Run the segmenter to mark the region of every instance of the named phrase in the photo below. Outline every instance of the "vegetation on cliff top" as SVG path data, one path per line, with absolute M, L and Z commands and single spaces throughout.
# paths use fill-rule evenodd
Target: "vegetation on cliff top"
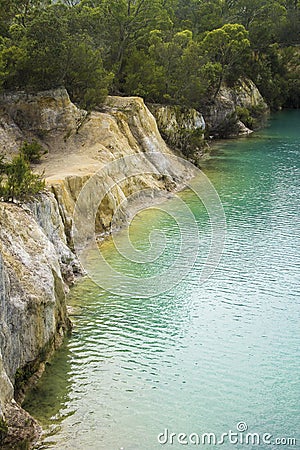
M 299 65 L 300 23 L 300 0 L 80 0 L 53 1 L 49 0 L 0 0 L 0 87 L 4 90 L 24 89 L 30 91 L 46 89 L 64 85 L 68 89 L 72 100 L 87 108 L 100 104 L 108 92 L 129 95 L 139 95 L 152 102 L 177 103 L 198 108 L 215 97 L 223 81 L 232 86 L 240 75 L 250 77 L 257 85 L 266 99 L 273 108 L 284 106 L 299 107 L 300 99 Z

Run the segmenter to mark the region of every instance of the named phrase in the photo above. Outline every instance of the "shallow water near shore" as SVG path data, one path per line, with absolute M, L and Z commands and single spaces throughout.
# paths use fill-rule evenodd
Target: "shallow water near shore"
M 300 342 L 299 261 L 300 227 L 299 217 L 300 165 L 299 158 L 300 136 L 300 111 L 285 111 L 273 116 L 268 127 L 249 138 L 226 142 L 216 148 L 211 158 L 203 162 L 203 170 L 215 186 L 223 205 L 227 222 L 226 242 L 220 264 L 206 283 L 199 284 L 199 275 L 210 244 L 210 224 L 208 215 L 191 190 L 179 194 L 193 212 L 199 231 L 200 252 L 187 277 L 167 292 L 151 298 L 139 298 L 132 295 L 119 296 L 106 292 L 88 279 L 81 280 L 70 294 L 69 303 L 73 309 L 74 332 L 54 357 L 36 388 L 27 396 L 24 407 L 43 424 L 46 433 L 41 448 L 68 450 L 153 450 L 161 448 L 177 449 L 195 446 L 196 438 L 186 446 L 178 443 L 178 433 L 192 434 L 214 433 L 219 442 L 223 433 L 239 431 L 238 444 L 230 443 L 227 437 L 220 448 L 256 448 L 241 441 L 246 432 L 272 435 L 269 443 L 261 442 L 259 448 L 300 448 L 300 373 L 299 352 Z M 173 219 L 158 208 L 153 207 L 137 215 L 130 229 L 133 244 L 141 251 L 149 249 L 149 233 L 157 230 L 165 234 L 166 251 L 156 262 L 141 266 L 131 263 L 118 255 L 111 239 L 103 243 L 102 250 L 113 266 L 132 275 L 154 276 L 172 262 L 178 249 L 180 234 Z M 297 439 L 297 444 L 275 445 L 276 439 Z M 89 255 L 99 273 L 105 276 L 104 268 L 97 265 L 97 256 Z M 199 448 L 217 448 L 206 441 Z M 197 244 L 191 236 L 190 250 Z

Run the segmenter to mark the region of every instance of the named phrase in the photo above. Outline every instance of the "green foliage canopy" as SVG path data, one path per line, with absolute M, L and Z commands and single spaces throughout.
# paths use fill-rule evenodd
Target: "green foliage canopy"
M 73 101 L 89 109 L 101 104 L 108 93 L 127 95 L 142 95 L 147 101 L 164 102 L 175 102 L 195 106 L 205 103 L 216 96 L 223 82 L 234 84 L 238 77 L 251 77 L 274 108 L 284 105 L 296 106 L 300 88 L 295 76 L 299 66 L 300 24 L 300 0 L 60 0 L 0 0 L 0 90 L 13 90 L 18 89 L 33 91 L 65 86 L 68 90 Z

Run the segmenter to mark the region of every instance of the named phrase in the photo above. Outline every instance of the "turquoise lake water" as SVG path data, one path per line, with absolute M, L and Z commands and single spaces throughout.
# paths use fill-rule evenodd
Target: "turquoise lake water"
M 189 189 L 179 195 L 193 213 L 199 230 L 200 252 L 188 275 L 168 292 L 149 298 L 136 298 L 132 295 L 117 296 L 104 291 L 87 278 L 82 281 L 71 291 L 69 303 L 74 309 L 73 321 L 75 325 L 72 335 L 54 357 L 37 387 L 27 397 L 25 406 L 45 427 L 45 436 L 42 448 L 69 450 L 144 450 L 193 448 L 248 449 L 257 448 L 250 439 L 248 446 L 243 441 L 247 433 L 258 433 L 261 440 L 259 448 L 300 448 L 300 323 L 299 248 L 300 234 L 299 211 L 299 186 L 300 111 L 288 111 L 274 115 L 265 129 L 249 138 L 225 142 L 216 147 L 211 158 L 203 162 L 203 170 L 215 186 L 224 208 L 227 224 L 225 245 L 221 262 L 210 279 L 201 285 L 199 276 L 210 242 L 211 229 L 208 215 L 196 196 Z M 101 248 L 113 266 L 131 273 L 142 273 L 146 276 L 154 275 L 173 261 L 180 235 L 174 220 L 154 206 L 137 216 L 130 229 L 133 244 L 142 251 L 149 248 L 149 232 L 158 230 L 164 234 L 166 242 L 165 253 L 154 263 L 140 267 L 119 257 L 110 239 Z M 237 442 L 226 437 L 221 445 L 221 434 L 239 429 Z M 210 444 L 207 439 L 202 440 L 204 433 L 214 433 L 220 444 Z M 165 444 L 166 431 L 177 434 Z M 187 445 L 178 443 L 178 433 L 187 434 L 181 438 Z M 190 248 L 197 244 L 191 235 Z M 200 444 L 193 432 L 202 438 Z M 296 439 L 296 445 L 287 440 Z

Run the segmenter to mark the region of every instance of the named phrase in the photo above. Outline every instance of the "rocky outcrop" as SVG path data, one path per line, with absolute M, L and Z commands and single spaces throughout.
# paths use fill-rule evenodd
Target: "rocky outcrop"
M 68 291 L 68 287 L 73 284 L 77 275 L 81 275 L 82 273 L 80 266 L 74 254 L 70 249 L 67 242 L 67 238 L 65 232 L 65 227 L 60 214 L 58 203 L 53 193 L 47 191 L 47 194 L 40 194 L 34 201 L 27 203 L 27 207 L 33 217 L 45 234 L 48 239 L 54 246 L 59 263 L 62 276 L 65 282 L 65 290 Z
M 28 362 L 35 360 L 37 349 L 41 350 L 54 336 L 56 328 L 55 320 L 57 317 L 59 326 L 64 327 L 66 320 L 65 308 L 59 306 L 63 303 L 64 295 L 64 287 L 54 248 L 50 243 L 38 225 L 21 209 L 14 205 L 0 204 L 0 240 L 2 260 L 2 276 L 1 289 L 2 293 L 1 322 L 1 335 L 0 340 L 3 362 L 8 377 L 14 382 L 17 370 Z
M 0 102 L 0 134 L 1 152 L 6 154 L 10 154 L 16 152 L 24 140 L 24 136 L 22 132 L 17 125 L 12 119 L 5 111 Z
M 268 107 L 256 86 L 250 79 L 241 80 L 233 87 L 222 86 L 216 98 L 209 104 L 203 108 L 203 112 L 209 133 L 214 137 L 222 138 L 233 137 L 250 134 L 254 129 L 258 128 L 266 117 L 269 111 Z
M 13 385 L 20 395 L 22 391 L 24 382 L 35 372 L 39 369 L 40 365 L 54 349 L 59 346 L 65 333 L 71 326 L 67 316 L 65 299 L 66 289 L 59 263 L 59 249 L 64 247 L 63 241 L 56 249 L 45 233 L 35 220 L 32 214 L 15 205 L 1 203 L 0 208 L 0 349 L 1 354 L 0 367 L 1 378 L 0 401 L 2 414 L 11 425 L 8 429 L 8 434 L 1 445 L 12 440 L 36 439 L 38 426 L 13 400 Z M 17 437 L 19 426 L 13 424 L 12 413 L 18 422 L 22 424 L 22 433 Z
M 204 142 L 206 125 L 202 114 L 193 108 L 188 108 L 176 105 L 170 105 L 148 104 L 149 108 L 156 120 L 160 132 L 167 143 L 173 148 L 178 149 L 190 160 L 195 163 L 199 163 L 199 161 L 203 156 L 206 147 Z
M 167 179 L 160 176 L 160 161 L 156 160 L 155 165 L 147 159 L 147 153 L 156 152 L 169 155 L 173 154 L 159 133 L 156 121 L 140 97 L 108 97 L 102 111 L 88 113 L 77 108 L 70 100 L 66 90 L 59 89 L 31 95 L 21 93 L 2 96 L 2 110 L 9 119 L 2 136 L 3 141 L 15 142 L 15 146 L 11 145 L 11 149 L 16 148 L 18 143 L 23 140 L 37 139 L 48 152 L 42 163 L 35 169 L 45 172 L 47 185 L 54 195 L 57 205 L 52 205 L 52 220 L 58 210 L 62 222 L 58 226 L 58 230 L 66 236 L 66 242 L 72 249 L 72 215 L 76 201 L 81 190 L 90 177 L 111 162 L 129 155 L 140 154 L 142 163 L 140 176 L 127 178 L 120 184 L 116 185 L 112 193 L 108 194 L 99 211 L 96 224 L 98 233 L 105 232 L 110 226 L 115 206 L 135 192 L 148 187 L 154 191 L 169 190 L 180 186 L 188 178 L 192 176 L 181 163 L 175 163 Z M 44 215 L 40 207 L 34 206 L 39 216 L 38 223 Z M 188 120 L 197 122 L 199 118 L 196 114 Z M 149 174 L 149 165 L 153 170 L 154 174 Z M 117 179 L 121 174 L 115 174 Z M 165 163 L 162 157 L 161 164 Z
M 63 88 L 54 90 L 44 91 L 40 93 L 32 94 L 21 92 L 0 95 L 0 101 L 1 109 L 9 119 L 8 130 L 12 127 L 18 132 L 19 136 L 22 132 L 28 134 L 28 132 L 41 137 L 46 137 L 54 133 L 60 132 L 66 135 L 71 130 L 77 129 L 87 115 L 86 111 L 78 109 L 70 100 L 67 91 Z
M 201 107 L 201 112 L 191 108 L 186 108 L 176 105 L 167 105 L 149 104 L 149 108 L 155 117 L 160 131 L 167 143 L 173 148 L 178 149 L 192 162 L 197 165 L 205 154 L 207 150 L 207 145 L 205 145 L 204 136 L 209 133 L 211 137 L 224 138 L 250 135 L 255 129 L 260 127 L 262 122 L 267 116 L 269 109 L 259 91 L 253 82 L 247 79 L 243 79 L 236 83 L 234 87 L 229 87 L 223 84 L 216 98 L 209 103 Z
M 98 190 L 91 192 L 90 204 L 98 197 L 102 186 L 107 186 L 109 182 L 114 184 L 113 190 L 109 191 L 100 206 L 96 219 L 96 233 L 105 233 L 110 229 L 115 211 L 121 203 L 128 209 L 127 198 L 140 191 L 151 188 L 153 194 L 176 189 L 183 185 L 186 179 L 192 176 L 191 170 L 187 170 L 186 166 L 175 159 L 167 177 L 163 177 L 160 173 L 165 173 L 165 163 L 163 155 L 174 155 L 160 135 L 155 119 L 141 99 L 136 97 L 108 97 L 102 112 L 91 112 L 79 129 L 73 129 L 66 140 L 61 134 L 57 133 L 54 141 L 47 141 L 50 149 L 47 158 L 40 167 L 45 170 L 48 186 L 54 194 L 64 226 L 66 236 L 69 247 L 73 248 L 72 223 L 72 217 L 75 204 L 84 185 L 97 172 L 99 176 Z M 130 167 L 126 167 L 125 158 L 131 155 L 139 155 L 139 164 L 140 174 L 134 177 L 129 176 Z M 120 160 L 119 167 L 115 165 L 108 177 L 103 170 L 116 160 Z M 125 223 L 127 214 L 124 210 L 124 214 L 119 216 L 119 224 L 114 224 L 118 227 Z M 154 160 L 149 160 L 149 154 L 154 152 L 163 156 Z M 124 180 L 118 182 L 123 175 Z

